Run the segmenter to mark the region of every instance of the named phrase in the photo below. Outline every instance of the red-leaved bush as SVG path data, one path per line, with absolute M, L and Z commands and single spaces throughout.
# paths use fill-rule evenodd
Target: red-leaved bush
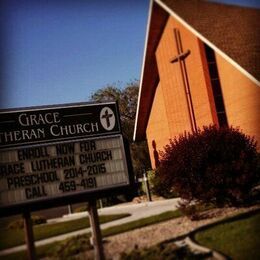
M 188 201 L 195 201 L 208 203 L 212 203 L 219 206 L 227 205 L 238 205 L 247 201 L 251 190 L 259 181 L 259 171 L 257 168 L 257 158 L 256 141 L 252 138 L 244 134 L 238 129 L 230 127 L 220 129 L 215 126 L 205 127 L 196 133 L 186 133 L 178 138 L 171 140 L 161 155 L 160 165 L 157 174 L 164 186 L 169 191 L 173 190 L 178 193 L 180 197 Z

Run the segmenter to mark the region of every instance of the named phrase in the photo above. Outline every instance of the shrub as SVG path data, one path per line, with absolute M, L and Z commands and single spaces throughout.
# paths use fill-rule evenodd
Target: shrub
M 19 219 L 15 220 L 9 223 L 8 228 L 9 229 L 23 229 L 24 227 L 24 219 Z M 42 216 L 32 215 L 31 218 L 32 219 L 32 223 L 33 225 L 37 225 L 42 224 L 47 222 L 46 218 Z
M 207 213 L 207 211 L 209 211 L 214 208 L 214 205 L 206 203 L 189 203 L 191 202 L 184 200 L 186 201 L 179 201 L 178 204 L 178 210 L 179 210 L 181 214 L 186 216 L 192 220 L 200 220 L 206 218 L 204 217 L 208 218 L 209 216 Z
M 260 170 L 260 153 L 258 153 L 257 156 L 257 162 L 258 160 L 257 167 L 257 171 L 259 174 Z M 260 179 L 259 177 L 258 184 L 259 186 L 260 184 Z
M 210 259 L 211 253 L 207 253 L 199 252 L 194 253 L 186 246 L 180 247 L 175 244 L 176 243 L 171 242 L 165 243 L 163 243 L 152 246 L 148 248 L 140 249 L 137 247 L 129 253 L 121 253 L 121 255 L 120 259 L 123 260 L 158 260 L 183 259 L 194 259 L 192 260 L 201 259 Z
M 48 254 L 51 258 L 66 259 L 73 259 L 73 255 L 74 256 L 82 252 L 89 250 L 93 248 L 90 243 L 90 240 L 88 235 L 77 235 L 79 236 L 72 237 L 58 243 L 56 247 L 50 252 Z
M 152 194 L 163 197 L 169 199 L 169 198 L 173 198 L 179 196 L 174 191 L 168 184 L 168 183 L 163 182 L 159 175 L 157 171 L 155 171 L 148 174 L 148 179 L 149 181 Z
M 172 188 L 179 193 L 180 197 L 188 201 L 194 201 L 212 203 L 218 206 L 228 205 L 237 205 L 246 202 L 249 197 L 250 190 L 259 182 L 259 171 L 257 168 L 257 158 L 256 143 L 253 138 L 245 135 L 238 129 L 232 127 L 219 129 L 215 126 L 205 127 L 196 133 L 186 133 L 178 138 L 170 140 L 170 144 L 165 147 L 165 152 L 161 154 L 160 166 L 158 170 L 158 175 L 169 191 Z
M 73 211 L 73 213 L 79 213 L 84 212 L 88 210 L 88 207 L 86 206 L 82 206 L 75 208 Z

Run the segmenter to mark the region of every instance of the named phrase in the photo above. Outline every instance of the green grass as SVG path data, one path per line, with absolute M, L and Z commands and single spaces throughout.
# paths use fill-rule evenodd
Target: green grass
M 174 218 L 180 217 L 182 215 L 179 210 L 174 210 L 176 211 L 169 211 L 153 216 L 144 218 L 134 221 L 130 222 L 126 224 L 122 224 L 117 226 L 108 228 L 102 231 L 102 234 L 104 237 L 121 233 L 138 228 L 147 226 L 153 224 L 168 220 Z
M 43 225 L 37 225 L 33 227 L 35 241 L 70 232 L 86 228 L 90 226 L 88 217 L 84 217 L 84 218 L 63 222 L 53 224 Z M 0 232 L 0 250 L 20 245 L 25 243 L 24 238 L 24 229 L 11 230 L 13 229 L 2 229 Z M 129 216 L 129 214 L 119 214 L 115 215 L 100 216 L 99 218 L 101 223 L 109 222 L 118 219 Z
M 37 247 L 36 252 L 37 256 L 39 259 L 47 256 L 48 255 L 53 253 L 58 246 L 59 246 L 60 242 L 53 242 L 55 243 L 45 245 L 43 246 Z M 19 252 L 3 256 L 0 256 L 0 259 L 3 260 L 18 260 L 16 259 L 22 260 L 26 260 L 28 259 L 27 255 L 27 251 L 21 251 Z
M 253 259 L 260 259 L 260 213 L 255 214 L 255 215 L 242 219 L 217 225 L 204 231 L 199 232 L 195 235 L 195 239 L 201 244 L 221 252 L 229 256 L 233 259 Z
M 153 224 L 164 221 L 174 218 L 180 217 L 181 215 L 180 210 L 170 211 L 157 215 L 145 218 L 135 221 L 106 229 L 102 231 L 103 237 L 114 235 L 120 233 L 139 228 Z M 52 256 L 58 253 L 60 248 L 66 248 L 68 254 L 72 252 L 80 252 L 84 251 L 84 246 L 82 249 L 82 243 L 79 244 L 78 240 L 83 241 L 90 238 L 90 234 L 87 234 L 79 236 L 70 238 L 64 241 L 54 243 L 43 246 L 37 247 L 37 254 L 38 258 L 43 257 L 51 254 Z M 5 256 L 4 255 L 4 259 L 26 259 L 26 251 L 16 253 Z M 63 255 L 64 258 L 66 258 L 70 255 Z M 78 247 L 74 246 L 78 244 Z M 59 252 L 62 253 L 64 252 Z

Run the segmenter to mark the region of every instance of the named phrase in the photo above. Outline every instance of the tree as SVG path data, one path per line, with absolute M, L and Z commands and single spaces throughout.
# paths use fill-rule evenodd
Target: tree
M 144 168 L 147 169 L 151 168 L 148 150 L 146 141 L 135 143 L 132 142 L 133 136 L 134 128 L 139 89 L 139 82 L 136 80 L 126 84 L 125 88 L 118 87 L 119 84 L 111 84 L 104 87 L 98 90 L 90 96 L 90 101 L 96 102 L 100 102 L 117 101 L 119 106 L 122 129 L 123 134 L 126 138 L 130 144 L 131 156 L 134 172 L 137 176 Z

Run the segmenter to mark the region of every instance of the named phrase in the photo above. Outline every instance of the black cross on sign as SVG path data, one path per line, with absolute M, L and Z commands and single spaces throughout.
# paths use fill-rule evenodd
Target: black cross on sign
M 101 117 L 106 119 L 107 127 L 108 129 L 110 126 L 110 117 L 113 117 L 113 114 L 109 114 L 108 110 L 106 110 L 104 115 Z

